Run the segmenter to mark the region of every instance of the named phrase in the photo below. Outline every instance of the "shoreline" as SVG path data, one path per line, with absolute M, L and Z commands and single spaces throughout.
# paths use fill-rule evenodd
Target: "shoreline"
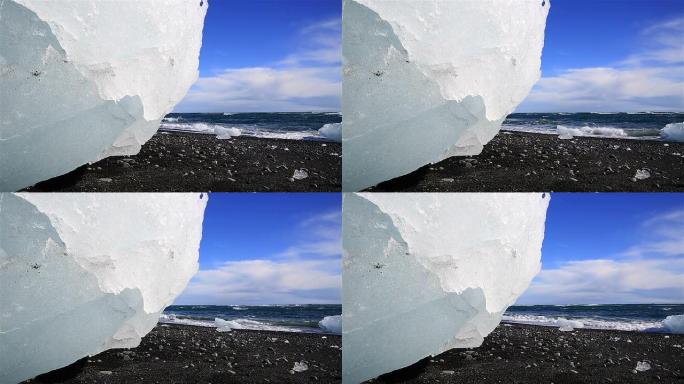
M 556 135 L 508 131 L 502 131 L 486 145 L 480 155 L 465 157 L 451 157 L 435 164 L 425 166 L 411 173 L 379 184 L 366 190 L 376 192 L 406 191 L 465 192 L 579 192 L 684 191 L 684 143 L 616 138 L 577 137 L 563 140 Z M 650 177 L 639 180 L 635 178 L 637 170 L 648 170 Z
M 302 383 L 315 381 L 327 383 L 341 382 L 341 335 L 275 331 L 235 330 L 228 332 L 219 332 L 214 328 L 187 325 L 167 324 L 158 324 L 149 334 L 144 337 L 138 347 L 129 349 L 111 349 L 94 356 L 83 359 L 69 366 L 29 380 L 23 383 L 161 383 Z M 307 370 L 299 372 L 293 371 L 296 362 L 306 364 Z
M 241 136 L 229 139 L 217 139 L 215 135 L 162 131 L 158 131 L 143 147 L 137 155 L 121 157 L 109 157 L 92 164 L 82 166 L 71 172 L 37 184 L 23 190 L 30 192 L 193 192 L 197 191 L 234 192 L 276 191 L 281 192 L 306 192 L 311 191 L 330 192 L 341 191 L 341 143 L 326 141 L 276 139 Z M 306 172 L 307 178 L 294 179 L 295 170 Z
M 542 383 L 635 383 L 674 382 L 684 379 L 684 366 L 680 365 L 684 358 L 684 335 L 676 334 L 610 330 L 578 329 L 563 332 L 554 327 L 502 323 L 486 338 L 480 347 L 469 349 L 453 349 L 436 356 L 427 358 L 411 366 L 381 376 L 366 383 L 423 383 L 427 382 L 452 383 Z M 651 369 L 640 372 L 635 370 L 638 361 L 649 363 Z

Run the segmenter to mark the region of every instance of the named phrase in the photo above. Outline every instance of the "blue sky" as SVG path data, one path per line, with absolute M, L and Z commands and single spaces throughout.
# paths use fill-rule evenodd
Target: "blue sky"
M 615 111 L 629 112 L 658 110 L 684 111 L 684 3 L 680 0 L 551 0 L 551 9 L 547 22 L 542 63 L 542 78 L 525 101 L 518 107 L 517 112 L 582 111 L 610 112 Z M 176 108 L 175 112 L 313 111 L 340 111 L 341 79 L 341 0 L 289 0 L 285 3 L 281 0 L 210 0 L 205 26 L 200 62 L 200 79 L 187 96 Z
M 676 193 L 553 193 L 547 215 L 545 236 L 542 252 L 542 272 L 536 277 L 528 291 L 518 300 L 517 304 L 580 304 L 603 303 L 684 303 L 684 196 Z
M 183 101 L 176 107 L 175 112 L 245 112 L 274 111 L 339 111 L 341 90 L 341 0 L 209 0 L 209 9 L 206 17 L 200 59 L 200 78 Z
M 174 304 L 291 304 L 314 303 L 341 303 L 341 195 L 337 193 L 214 193 L 209 195 L 203 227 L 203 236 L 200 249 L 200 270 Z
M 528 98 L 518 108 L 517 112 L 582 111 L 621 111 L 628 112 L 657 110 L 684 111 L 684 1 L 674 0 L 551 0 L 551 8 L 547 21 L 544 49 L 542 59 L 542 80 L 537 84 Z

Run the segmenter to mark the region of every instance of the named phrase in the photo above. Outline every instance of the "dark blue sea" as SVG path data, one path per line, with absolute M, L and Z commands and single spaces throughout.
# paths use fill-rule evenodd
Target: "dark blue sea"
M 234 137 L 239 135 L 255 137 L 289 139 L 296 140 L 326 140 L 339 141 L 342 117 L 339 112 L 294 112 L 290 113 L 171 113 L 162 120 L 160 131 L 178 131 L 220 135 L 227 134 Z
M 341 323 L 340 316 L 342 312 L 342 305 L 309 304 L 303 305 L 244 306 L 240 305 L 221 306 L 201 305 L 174 305 L 167 307 L 160 319 L 160 323 L 168 323 L 220 328 L 218 330 L 241 329 L 317 333 L 341 333 Z
M 562 138 L 569 138 L 579 136 L 621 138 L 644 140 L 684 141 L 684 113 L 656 112 L 648 113 L 514 113 L 508 116 L 502 125 L 503 130 L 541 133 L 557 135 Z
M 651 332 L 684 333 L 684 304 L 627 304 L 623 305 L 552 305 L 512 306 L 508 308 L 503 317 L 504 322 L 516 323 L 567 328 L 583 328 Z

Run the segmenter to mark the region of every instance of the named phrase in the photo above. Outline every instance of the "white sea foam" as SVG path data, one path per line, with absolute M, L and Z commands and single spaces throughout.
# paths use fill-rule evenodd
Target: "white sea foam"
M 676 326 L 684 326 L 684 316 L 680 315 L 681 319 L 670 320 L 671 327 L 666 323 L 667 319 L 663 321 L 625 320 L 613 320 L 590 318 L 574 318 L 570 319 L 562 317 L 550 317 L 538 315 L 517 315 L 504 315 L 502 320 L 506 322 L 513 323 L 546 326 L 564 328 L 568 330 L 578 328 L 613 330 L 648 332 L 663 332 L 682 333 L 682 329 Z M 668 315 L 668 319 L 674 317 Z
M 684 122 L 680 123 L 674 123 L 668 124 L 660 131 L 660 135 L 663 140 L 671 141 L 684 142 Z
M 219 318 L 215 318 L 214 325 L 219 332 L 229 332 L 235 329 L 257 330 L 287 332 L 302 332 L 305 330 L 292 327 L 277 326 L 254 320 L 246 319 L 223 320 Z
M 272 131 L 266 130 L 250 125 L 239 125 L 227 126 L 202 122 L 188 123 L 165 121 L 160 124 L 160 129 L 166 131 L 172 131 L 219 135 L 224 133 L 228 134 L 218 138 L 225 138 L 237 136 L 244 136 L 275 139 L 300 140 L 320 140 L 324 138 L 315 130 L 297 131 Z
M 579 127 L 572 127 L 559 125 L 554 128 L 549 126 L 539 125 L 520 125 L 504 124 L 501 129 L 505 131 L 533 133 L 553 135 L 558 135 L 560 139 L 571 139 L 575 137 L 615 138 L 644 140 L 649 139 L 657 139 L 659 135 L 662 137 L 662 130 L 654 129 L 627 129 L 616 127 L 591 127 L 587 126 Z
M 342 330 L 342 322 L 341 315 L 337 315 L 335 316 L 327 316 L 322 319 L 319 323 L 319 327 L 326 332 L 337 334 L 341 334 Z
M 241 131 L 238 129 L 233 127 L 229 128 L 227 128 L 219 126 L 215 126 L 214 129 L 214 134 L 216 134 L 217 138 L 220 139 L 229 139 L 233 137 L 236 137 L 241 135 Z
M 228 320 L 217 318 L 213 320 L 203 320 L 190 318 L 173 314 L 162 314 L 159 319 L 159 323 L 166 324 L 174 324 L 195 326 L 212 328 L 216 328 L 220 332 L 228 332 L 235 329 L 287 332 L 294 332 L 315 333 L 318 331 L 341 334 L 341 322 L 338 330 L 335 330 L 334 319 L 327 319 L 341 316 L 333 316 L 325 317 L 319 324 L 320 329 L 312 328 L 276 325 L 263 321 L 245 318 L 240 318 Z M 233 310 L 247 310 L 248 308 L 237 306 L 233 306 Z M 325 322 L 325 326 L 321 324 Z
M 205 327 L 214 327 L 214 322 L 207 320 L 200 320 L 180 317 L 180 318 L 173 314 L 162 314 L 159 319 L 159 323 L 187 325 Z
M 611 127 L 591 127 L 587 126 L 579 128 L 575 128 L 558 125 L 556 129 L 557 133 L 561 139 L 568 138 L 572 138 L 576 136 L 583 137 L 581 136 L 598 137 L 618 137 L 623 138 L 629 136 L 624 129 Z

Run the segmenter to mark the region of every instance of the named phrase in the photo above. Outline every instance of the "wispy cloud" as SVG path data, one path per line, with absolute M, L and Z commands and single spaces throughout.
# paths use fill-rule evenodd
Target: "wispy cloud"
M 643 111 L 677 111 L 684 110 L 684 16 L 647 27 L 640 33 L 645 47 L 636 51 L 620 62 L 601 67 L 575 68 L 568 69 L 556 76 L 543 77 L 517 111 L 592 111 L 603 112 L 622 111 L 626 112 Z
M 684 302 L 684 210 L 679 209 L 650 218 L 642 223 L 643 236 L 638 242 L 613 258 L 570 261 L 551 269 L 543 269 L 523 296 L 518 300 L 519 304 L 647 303 L 663 303 Z
M 643 223 L 642 229 L 649 234 L 644 242 L 633 246 L 626 250 L 623 255 L 630 257 L 647 257 L 652 256 L 675 257 L 684 257 L 684 208 L 653 217 Z M 681 282 L 684 286 L 684 281 Z
M 334 111 L 340 109 L 341 86 L 340 66 L 341 62 L 341 19 L 331 19 L 305 26 L 298 33 L 300 44 L 299 49 L 275 63 L 266 63 L 263 67 L 227 68 L 218 71 L 213 75 L 200 78 L 176 109 L 179 112 L 249 112 L 278 111 L 282 112 L 297 111 Z
M 254 305 L 269 304 L 340 303 L 341 299 L 342 278 L 341 273 L 341 212 L 331 211 L 303 219 L 296 228 L 297 235 L 294 235 L 294 244 L 280 252 L 257 259 L 225 262 L 211 268 L 200 270 L 180 297 L 176 300 L 176 304 L 250 304 Z

